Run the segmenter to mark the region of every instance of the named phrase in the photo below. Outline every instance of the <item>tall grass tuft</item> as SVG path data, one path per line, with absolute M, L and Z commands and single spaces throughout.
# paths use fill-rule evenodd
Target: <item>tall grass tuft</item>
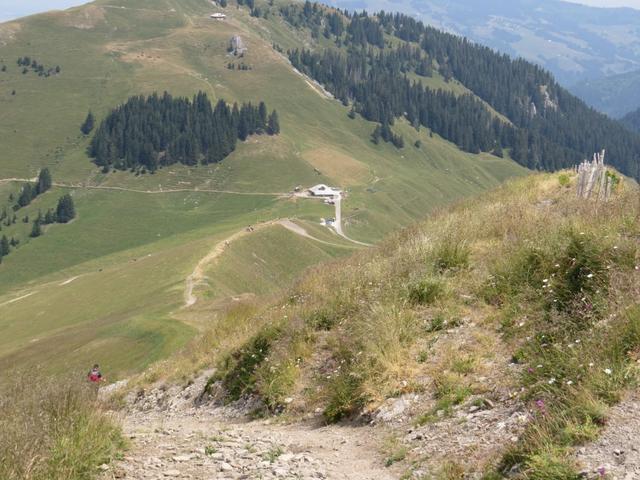
M 99 464 L 106 463 L 124 446 L 119 427 L 103 412 L 97 401 L 95 389 L 79 380 L 49 378 L 30 372 L 26 374 L 13 374 L 0 389 L 0 477 L 4 480 L 82 480 L 94 478 Z

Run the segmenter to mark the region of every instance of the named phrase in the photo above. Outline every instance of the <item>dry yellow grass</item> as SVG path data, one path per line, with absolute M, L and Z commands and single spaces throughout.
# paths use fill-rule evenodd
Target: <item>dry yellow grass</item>
M 342 152 L 328 147 L 322 147 L 303 152 L 302 157 L 324 175 L 334 180 L 340 186 L 349 186 L 366 183 L 369 178 L 369 169 L 365 164 Z
M 124 445 L 119 429 L 103 411 L 96 399 L 96 390 L 79 379 L 51 378 L 32 370 L 24 373 L 13 372 L 0 388 L 0 477 L 4 480 L 61 480 L 94 478 L 98 465 L 110 461 Z

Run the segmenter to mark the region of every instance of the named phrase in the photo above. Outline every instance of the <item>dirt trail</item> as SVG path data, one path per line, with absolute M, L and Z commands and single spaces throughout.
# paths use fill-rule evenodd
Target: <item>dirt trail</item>
M 185 306 L 189 307 L 193 305 L 197 302 L 197 298 L 194 293 L 194 288 L 205 279 L 205 267 L 223 253 L 226 247 L 234 241 L 247 235 L 248 234 L 276 224 L 279 220 L 275 220 L 259 224 L 250 228 L 248 227 L 237 232 L 221 241 L 204 257 L 200 260 L 191 274 L 187 278 L 184 296 L 185 300 Z
M 16 302 L 31 296 L 38 292 L 34 291 L 18 297 L 10 300 L 3 303 L 0 303 L 0 307 L 8 305 Z
M 270 226 L 280 225 L 293 233 L 320 243 L 337 247 L 349 248 L 348 246 L 336 244 L 319 239 L 309 234 L 305 229 L 288 219 L 278 219 L 262 223 L 251 227 L 251 229 L 247 228 L 241 230 L 221 241 L 204 257 L 198 263 L 191 274 L 187 277 L 184 296 L 185 303 L 185 307 L 189 307 L 193 305 L 197 302 L 197 298 L 194 292 L 195 287 L 204 281 L 205 277 L 205 268 L 224 252 L 225 248 L 229 246 L 233 242 L 249 234 Z
M 203 374 L 191 385 L 185 388 L 171 387 L 168 391 L 152 390 L 144 396 L 129 397 L 132 406 L 123 421 L 124 434 L 130 438 L 131 446 L 124 459 L 104 469 L 103 479 L 124 478 L 130 480 L 178 478 L 203 479 L 257 479 L 262 478 L 311 479 L 389 480 L 400 477 L 393 470 L 384 467 L 378 444 L 383 436 L 377 427 L 324 426 L 320 424 L 294 424 L 284 425 L 261 421 L 247 422 L 238 418 L 236 410 L 212 405 L 195 406 L 194 400 L 202 390 L 208 376 Z
M 151 190 L 146 190 L 123 187 L 80 184 L 57 182 L 53 182 L 52 185 L 57 187 L 72 188 L 78 188 L 98 190 L 124 191 L 137 193 L 152 194 L 177 193 L 182 192 L 207 193 L 215 193 L 239 195 L 252 196 L 270 196 L 274 197 L 289 196 L 285 193 L 271 192 L 244 192 L 228 190 L 211 189 L 203 188 L 178 188 Z M 17 178 L 0 179 L 0 183 L 19 182 L 32 182 L 37 179 Z
M 334 227 L 337 234 L 347 240 L 351 242 L 363 246 L 370 247 L 373 245 L 366 243 L 362 242 L 352 239 L 346 235 L 343 231 L 342 226 L 342 217 L 341 210 L 342 196 L 340 194 L 334 197 L 335 207 L 335 218 Z
M 297 234 L 303 237 L 316 241 L 316 242 L 332 246 L 346 248 L 356 248 L 351 246 L 342 245 L 334 243 L 319 239 L 309 234 L 306 229 L 295 223 L 287 219 L 277 222 L 281 225 L 292 232 Z

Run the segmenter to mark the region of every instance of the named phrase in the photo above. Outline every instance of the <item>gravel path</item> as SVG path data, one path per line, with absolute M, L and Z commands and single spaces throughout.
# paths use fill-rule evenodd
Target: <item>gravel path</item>
M 142 394 L 130 394 L 126 401 L 130 407 L 123 420 L 124 433 L 130 440 L 130 448 L 123 459 L 111 465 L 103 465 L 102 480 L 120 478 L 136 480 L 176 478 L 189 479 L 323 479 L 390 480 L 400 476 L 383 465 L 382 454 L 379 449 L 380 429 L 375 427 L 326 426 L 316 423 L 279 424 L 266 421 L 246 421 L 240 410 L 208 404 L 197 406 L 197 399 L 208 377 L 207 372 L 187 387 L 158 388 Z

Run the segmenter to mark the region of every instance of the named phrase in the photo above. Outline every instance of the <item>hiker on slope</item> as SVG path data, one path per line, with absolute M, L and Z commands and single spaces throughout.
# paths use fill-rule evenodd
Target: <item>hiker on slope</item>
M 87 377 L 90 382 L 97 383 L 101 382 L 105 380 L 102 375 L 98 364 L 95 364 L 88 374 Z

